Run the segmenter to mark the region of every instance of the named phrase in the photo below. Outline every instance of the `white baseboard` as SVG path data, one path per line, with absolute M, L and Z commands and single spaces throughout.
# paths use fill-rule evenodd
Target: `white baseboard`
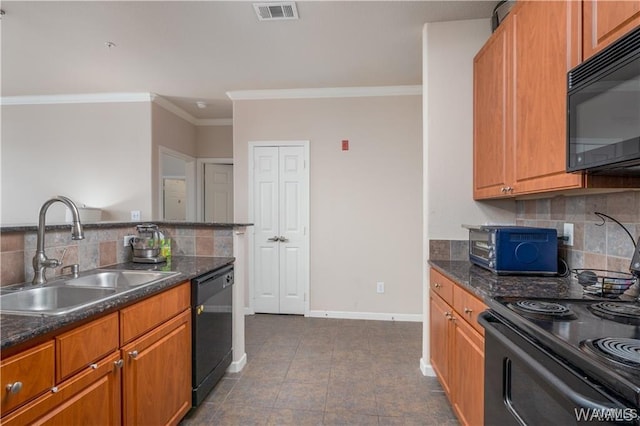
M 244 310 L 245 317 L 247 315 L 254 315 L 255 313 L 255 311 L 251 308 L 249 307 L 245 307 Z
M 423 314 L 406 314 L 384 313 L 362 312 L 332 311 L 312 311 L 309 311 L 309 317 L 322 318 L 354 319 L 367 320 L 398 321 L 423 322 Z
M 237 373 L 243 370 L 243 369 L 246 365 L 247 361 L 247 356 L 245 352 L 239 361 L 233 361 L 229 366 L 226 371 L 229 373 Z
M 423 375 L 425 376 L 434 377 L 436 376 L 435 372 L 433 368 L 429 363 L 425 362 L 424 358 L 420 358 L 420 369 Z

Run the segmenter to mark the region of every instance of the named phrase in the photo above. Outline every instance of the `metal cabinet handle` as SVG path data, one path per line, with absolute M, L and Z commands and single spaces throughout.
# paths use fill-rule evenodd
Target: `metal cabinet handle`
M 452 315 L 450 315 L 448 319 L 451 321 L 456 321 L 456 318 Z
M 90 368 L 95 370 L 96 369 L 98 368 L 98 364 L 96 363 L 92 363 L 94 364 L 90 364 Z
M 464 309 L 464 313 L 466 314 L 470 314 L 474 311 L 472 309 L 465 307 Z
M 117 369 L 118 367 L 118 369 L 123 367 L 124 361 L 121 359 L 120 359 L 116 361 L 115 360 L 114 365 Z
M 138 356 L 138 352 L 139 351 L 135 350 L 128 353 L 128 355 L 129 355 L 131 359 L 136 359 Z
M 268 238 L 267 241 L 276 242 L 278 242 L 280 239 L 280 237 L 276 236 L 270 238 Z
M 283 236 L 280 236 L 279 239 L 280 242 L 288 242 L 289 240 Z
M 21 390 L 23 385 L 22 382 L 18 381 L 11 384 L 7 384 L 6 387 L 7 392 L 12 394 L 16 394 L 17 393 Z
M 440 288 L 441 286 L 440 284 L 436 282 L 435 284 L 434 282 L 434 287 L 436 288 Z
M 451 318 L 451 313 L 449 312 L 445 312 L 444 316 L 449 319 Z

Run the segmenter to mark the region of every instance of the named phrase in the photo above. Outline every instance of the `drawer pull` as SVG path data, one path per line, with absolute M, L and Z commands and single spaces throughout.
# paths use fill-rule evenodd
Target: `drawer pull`
M 52 387 L 51 390 L 52 393 L 57 393 L 59 391 L 58 387 Z
M 6 385 L 6 389 L 8 393 L 15 394 L 19 392 L 22 388 L 23 384 L 19 381 L 15 382 L 16 383 Z
M 116 361 L 115 360 L 114 365 L 117 369 L 118 367 L 118 369 L 123 367 L 124 361 L 121 359 L 120 359 Z
M 456 318 L 452 315 L 450 315 L 448 319 L 451 321 L 456 321 Z
M 90 368 L 95 370 L 96 369 L 98 368 L 98 364 L 94 363 L 92 364 L 90 364 Z
M 128 353 L 128 355 L 129 355 L 131 359 L 136 359 L 138 356 L 138 352 L 139 351 L 135 350 Z
M 441 286 L 440 284 L 436 282 L 435 284 L 434 282 L 434 287 L 436 288 L 440 288 Z
M 465 307 L 464 309 L 464 313 L 466 314 L 470 314 L 474 311 L 472 309 Z

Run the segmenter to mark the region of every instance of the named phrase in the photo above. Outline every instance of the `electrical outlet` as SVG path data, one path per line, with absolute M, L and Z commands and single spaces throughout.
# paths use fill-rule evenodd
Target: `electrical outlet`
M 564 244 L 566 246 L 573 246 L 574 244 L 574 224 L 570 223 L 564 223 L 563 237 L 565 237 Z
M 133 235 L 128 235 L 124 236 L 124 242 L 123 246 L 126 247 L 128 247 L 130 245 L 130 241 L 136 237 Z
M 138 210 L 133 210 L 129 213 L 131 213 L 131 220 L 134 221 L 140 221 L 141 217 L 141 212 Z
M 384 293 L 384 282 L 377 282 L 377 293 L 381 294 Z

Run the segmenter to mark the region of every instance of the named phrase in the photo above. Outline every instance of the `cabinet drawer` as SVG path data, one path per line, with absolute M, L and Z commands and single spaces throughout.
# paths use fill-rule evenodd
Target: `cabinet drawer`
M 484 328 L 478 323 L 477 318 L 480 313 L 487 309 L 487 306 L 480 300 L 459 286 L 454 286 L 454 300 L 453 307 L 460 317 L 465 319 L 471 326 L 483 336 L 484 336 Z
M 56 337 L 56 382 L 58 383 L 78 371 L 119 348 L 119 342 L 118 313 L 114 313 Z
M 0 364 L 1 389 L 2 395 L 1 410 L 2 416 L 24 402 L 29 400 L 49 389 L 54 386 L 54 342 L 50 341 L 3 360 Z M 14 384 L 18 387 L 17 383 L 21 383 L 21 388 L 14 393 L 9 392 L 6 388 L 9 384 Z
M 441 297 L 442 297 L 444 301 L 453 306 L 453 289 L 456 285 L 454 283 L 439 272 L 432 268 L 430 274 L 430 286 L 433 291 Z
M 125 308 L 120 311 L 120 338 L 121 346 L 125 344 L 178 314 L 186 309 L 190 306 L 190 282 L 185 283 L 129 307 Z

